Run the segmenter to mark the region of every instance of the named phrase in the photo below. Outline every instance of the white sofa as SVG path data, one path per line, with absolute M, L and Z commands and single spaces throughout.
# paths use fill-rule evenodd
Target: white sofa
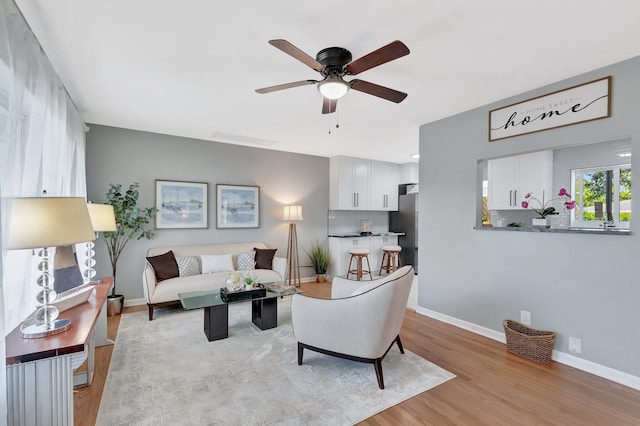
M 149 321 L 153 319 L 154 308 L 180 304 L 178 294 L 185 292 L 218 289 L 224 287 L 230 271 L 216 272 L 170 278 L 157 282 L 155 270 L 147 260 L 143 275 L 143 286 L 144 294 L 149 310 Z M 252 253 L 254 248 L 267 249 L 266 244 L 259 242 L 251 242 L 249 243 L 215 244 L 207 245 L 164 246 L 150 248 L 147 253 L 147 257 L 157 256 L 172 251 L 176 258 L 181 257 L 195 256 L 200 258 L 204 255 L 231 255 L 233 263 L 233 269 L 238 271 L 238 254 L 243 253 Z M 286 258 L 274 257 L 272 269 L 258 269 L 249 271 L 262 283 L 282 281 L 286 271 Z

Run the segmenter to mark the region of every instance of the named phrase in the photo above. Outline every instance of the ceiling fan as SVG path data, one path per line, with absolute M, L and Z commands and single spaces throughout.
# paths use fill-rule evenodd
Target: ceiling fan
M 397 103 L 401 102 L 407 97 L 406 93 L 398 91 L 362 80 L 356 79 L 347 82 L 342 78 L 347 75 L 355 75 L 411 53 L 406 45 L 400 41 L 396 40 L 354 61 L 349 50 L 339 47 L 329 47 L 318 52 L 315 59 L 310 56 L 286 40 L 281 39 L 269 40 L 270 44 L 303 63 L 321 74 L 323 78 L 322 80 L 305 80 L 256 89 L 256 92 L 262 94 L 307 85 L 317 84 L 318 89 L 323 96 L 322 114 L 327 114 L 335 112 L 337 104 L 337 100 L 343 96 L 351 89 L 359 91 Z

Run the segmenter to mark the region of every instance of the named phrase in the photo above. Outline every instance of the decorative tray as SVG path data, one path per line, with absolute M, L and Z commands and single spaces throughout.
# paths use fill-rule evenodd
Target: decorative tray
M 260 288 L 254 288 L 250 290 L 243 290 L 231 292 L 224 288 L 220 288 L 220 295 L 223 301 L 227 303 L 243 300 L 250 300 L 256 298 L 261 298 L 266 296 L 266 290 L 264 287 Z
M 296 286 L 290 285 L 286 285 L 274 283 L 267 286 L 268 291 L 280 294 L 281 293 L 287 293 L 292 292 L 295 287 Z

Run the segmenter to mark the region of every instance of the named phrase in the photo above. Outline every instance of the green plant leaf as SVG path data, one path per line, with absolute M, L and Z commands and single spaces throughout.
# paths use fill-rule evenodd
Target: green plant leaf
M 153 231 L 145 228 L 158 211 L 155 207 L 151 207 L 141 208 L 137 206 L 139 195 L 139 183 L 135 182 L 130 184 L 127 190 L 122 194 L 122 184 L 109 184 L 106 194 L 106 203 L 113 206 L 117 230 L 114 232 L 104 232 L 103 237 L 107 245 L 112 267 L 112 273 L 114 277 L 114 283 L 112 294 L 116 295 L 116 282 L 117 264 L 119 257 L 127 244 L 131 239 L 135 238 L 139 240 L 143 238 L 149 239 L 153 238 Z
M 316 239 L 312 245 L 310 251 L 304 250 L 307 256 L 311 262 L 315 270 L 316 274 L 326 274 L 330 265 L 331 261 L 329 249 L 325 247 Z

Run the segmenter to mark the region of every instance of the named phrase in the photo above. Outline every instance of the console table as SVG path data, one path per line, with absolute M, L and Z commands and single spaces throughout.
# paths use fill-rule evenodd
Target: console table
M 36 339 L 23 338 L 19 326 L 5 337 L 8 425 L 73 425 L 73 399 L 74 373 L 71 358 L 85 352 L 87 361 L 87 372 L 83 373 L 82 384 L 90 384 L 93 376 L 94 351 L 95 347 L 108 343 L 106 336 L 107 324 L 105 303 L 107 295 L 113 283 L 113 277 L 104 278 L 95 286 L 95 290 L 87 302 L 61 312 L 60 317 L 71 320 L 71 328 L 63 333 Z

